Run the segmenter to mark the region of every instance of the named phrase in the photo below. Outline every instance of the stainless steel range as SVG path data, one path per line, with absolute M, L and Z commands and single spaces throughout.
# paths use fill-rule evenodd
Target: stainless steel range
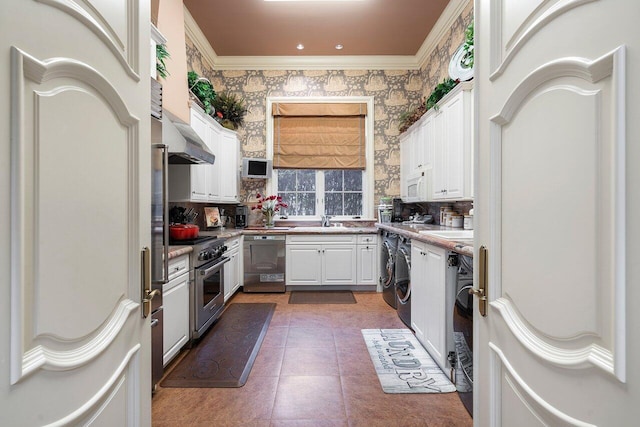
M 184 241 L 172 241 L 171 244 L 188 245 L 194 246 L 191 256 L 191 264 L 194 268 L 190 272 L 190 336 L 192 340 L 200 338 L 219 317 L 224 307 L 224 264 L 230 260 L 223 255 L 227 249 L 224 239 L 213 237 L 201 237 L 194 240 Z

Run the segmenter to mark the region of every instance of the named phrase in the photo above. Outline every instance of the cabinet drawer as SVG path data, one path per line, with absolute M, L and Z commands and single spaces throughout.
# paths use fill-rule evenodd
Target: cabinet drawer
M 366 244 L 373 245 L 377 244 L 377 235 L 373 234 L 369 234 L 371 235 L 358 235 L 357 238 L 357 243 L 360 244 Z
M 171 280 L 189 271 L 189 257 L 188 253 L 176 258 L 169 260 L 169 274 L 168 279 Z
M 234 237 L 236 238 L 231 238 L 227 240 L 226 239 L 225 245 L 227 246 L 227 250 L 230 251 L 237 249 L 240 247 L 240 237 Z

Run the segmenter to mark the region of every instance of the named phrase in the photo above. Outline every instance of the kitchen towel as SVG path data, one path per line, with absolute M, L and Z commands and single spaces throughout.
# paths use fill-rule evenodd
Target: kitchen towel
M 455 392 L 456 388 L 453 384 L 427 352 L 409 329 L 362 329 L 361 331 L 380 382 L 384 392 L 389 394 L 408 393 L 444 393 Z

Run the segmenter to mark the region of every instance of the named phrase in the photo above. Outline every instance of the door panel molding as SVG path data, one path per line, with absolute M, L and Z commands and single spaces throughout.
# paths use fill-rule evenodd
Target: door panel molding
M 502 350 L 494 342 L 489 342 L 491 365 L 492 396 L 493 414 L 491 425 L 497 427 L 502 426 L 502 402 L 509 397 L 513 400 L 520 401 L 523 408 L 530 412 L 533 419 L 539 420 L 541 426 L 545 425 L 581 427 L 595 427 L 594 425 L 574 418 L 556 408 L 532 390 L 509 362 Z M 508 392 L 513 394 L 507 397 Z M 501 385 L 503 380 L 506 385 Z
M 577 317 L 565 326 L 549 330 L 541 329 L 528 315 L 540 321 L 541 317 L 536 310 L 545 298 L 554 298 L 546 289 L 549 283 L 538 283 L 540 289 L 531 289 L 528 296 L 510 297 L 509 290 L 503 288 L 502 279 L 504 258 L 501 228 L 492 229 L 490 239 L 493 252 L 490 262 L 491 287 L 489 297 L 491 307 L 501 316 L 511 331 L 529 351 L 548 362 L 558 366 L 580 368 L 596 366 L 625 383 L 626 369 L 625 272 L 626 268 L 625 169 L 626 118 L 625 103 L 625 47 L 621 46 L 593 61 L 582 58 L 564 58 L 547 63 L 531 73 L 511 92 L 499 113 L 490 119 L 491 162 L 490 183 L 490 196 L 494 201 L 490 209 L 491 223 L 505 225 L 502 219 L 502 209 L 508 209 L 503 198 L 504 158 L 505 137 L 517 121 L 518 113 L 532 103 L 537 96 L 546 96 L 554 91 L 560 91 L 585 100 L 571 101 L 595 114 L 594 123 L 584 123 L 592 140 L 585 140 L 584 150 L 590 150 L 595 163 L 588 166 L 596 168 L 594 188 L 588 187 L 589 183 L 580 184 L 594 192 L 595 211 L 583 213 L 590 216 L 595 228 L 586 230 L 595 248 L 591 253 L 594 257 L 594 265 L 583 266 L 593 270 L 592 287 L 585 286 L 577 301 L 591 311 L 581 319 Z M 569 304 L 575 302 L 565 297 L 561 302 Z M 572 289 L 578 289 L 578 283 L 571 283 Z M 596 319 L 594 324 L 587 322 L 589 318 Z M 550 195 L 556 189 L 548 189 Z M 546 251 L 544 246 L 537 251 Z
M 544 0 L 519 26 L 511 37 L 504 37 L 504 20 L 507 19 L 503 8 L 504 0 L 493 0 L 491 4 L 490 49 L 491 69 L 490 80 L 494 80 L 502 74 L 513 58 L 529 40 L 539 31 L 555 19 L 570 10 L 597 0 L 561 0 L 554 2 L 550 0 Z
M 526 348 L 541 358 L 557 366 L 576 368 L 587 368 L 591 366 L 597 366 L 611 374 L 615 374 L 614 360 L 612 351 L 592 342 L 577 348 L 572 348 L 568 346 L 579 344 L 583 341 L 594 341 L 599 337 L 594 334 L 590 334 L 572 339 L 554 339 L 543 335 L 524 320 L 519 314 L 511 301 L 506 298 L 500 298 L 491 303 L 493 307 L 498 311 L 511 331 Z
M 118 398 L 123 399 L 122 395 L 137 396 L 140 392 L 140 383 L 134 379 L 137 378 L 136 371 L 141 370 L 140 361 L 140 343 L 129 350 L 125 357 L 113 374 L 105 384 L 81 406 L 73 412 L 62 418 L 48 425 L 53 426 L 82 425 L 93 425 L 94 422 L 98 421 L 102 413 L 111 410 L 111 403 Z M 120 416 L 126 418 L 120 425 L 137 425 L 137 422 L 140 418 L 140 409 L 139 405 L 131 405 L 126 414 L 120 414 Z
M 123 26 L 124 34 L 119 34 L 97 8 L 88 2 L 83 0 L 78 1 L 70 0 L 36 0 L 42 3 L 54 7 L 75 18 L 96 35 L 112 52 L 129 76 L 136 81 L 140 81 L 139 58 L 139 44 L 137 26 L 139 19 L 138 1 L 133 0 L 126 0 L 121 14 L 124 18 Z M 106 7 L 113 8 L 112 0 L 108 0 Z
M 113 341 L 122 330 L 127 320 L 131 314 L 137 311 L 139 304 L 129 300 L 123 300 L 118 304 L 114 313 L 109 319 L 105 326 L 92 335 L 89 339 L 71 343 L 52 337 L 35 336 L 30 344 L 34 347 L 21 354 L 21 363 L 16 361 L 16 371 L 12 378 L 12 384 L 16 383 L 22 378 L 27 376 L 38 369 L 57 371 L 71 370 L 81 367 L 101 354 Z M 36 344 L 41 341 L 47 341 L 45 343 Z M 56 349 L 62 347 L 62 350 Z
M 101 286 L 97 276 L 67 274 L 77 268 L 78 272 L 100 275 L 92 266 L 80 263 L 86 246 L 59 245 L 48 228 L 53 214 L 43 206 L 51 206 L 51 196 L 42 193 L 44 182 L 58 164 L 45 154 L 64 152 L 66 145 L 52 146 L 46 131 L 51 128 L 53 113 L 65 107 L 64 102 L 80 101 L 102 119 L 105 127 L 115 128 L 114 133 L 87 137 L 105 157 L 95 160 L 104 164 L 101 171 L 118 168 L 114 173 L 126 177 L 117 181 L 122 191 L 116 195 L 96 194 L 87 203 L 95 204 L 87 212 L 95 213 L 101 205 L 95 203 L 96 199 L 103 203 L 117 201 L 128 225 L 126 237 L 117 238 L 113 263 L 104 262 L 103 273 L 108 274 L 116 266 L 135 265 L 138 256 L 139 208 L 138 192 L 139 182 L 138 169 L 139 120 L 132 115 L 114 87 L 92 67 L 73 59 L 57 58 L 41 61 L 12 46 L 11 141 L 11 231 L 11 383 L 15 384 L 38 369 L 61 371 L 75 369 L 98 357 L 121 333 L 130 316 L 140 304 L 124 295 L 138 295 L 139 279 L 137 269 L 126 268 L 128 275 L 114 276 L 114 286 Z M 54 194 L 61 206 L 74 203 L 74 193 L 91 188 L 91 184 L 82 183 L 73 188 L 58 189 Z M 43 270 L 44 261 L 51 256 L 52 244 L 58 249 L 67 265 L 58 269 L 59 277 L 48 268 Z M 73 298 L 76 294 L 92 304 L 75 305 L 77 310 L 67 315 L 67 323 L 51 318 L 52 310 L 75 310 Z M 64 291 L 69 298 L 53 301 L 50 297 Z M 105 131 L 97 122 L 91 129 L 99 133 Z M 109 251 L 96 245 L 95 256 Z M 68 164 L 81 164 L 88 159 L 74 159 Z M 72 249 L 79 252 L 71 259 L 65 258 Z M 122 161 L 113 164 L 107 163 L 115 155 Z M 89 220 L 81 223 L 88 228 L 94 224 Z M 108 186 L 111 181 L 95 178 Z M 105 144 L 112 147 L 106 156 Z M 55 126 L 66 127 L 54 119 Z M 95 238 L 105 237 L 96 231 Z M 117 135 L 118 139 L 110 139 L 110 135 Z M 51 185 L 67 182 L 63 179 Z

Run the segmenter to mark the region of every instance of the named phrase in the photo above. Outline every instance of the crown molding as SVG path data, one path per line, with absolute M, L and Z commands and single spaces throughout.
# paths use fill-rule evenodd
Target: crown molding
M 438 43 L 450 28 L 463 11 L 473 0 L 451 0 L 426 38 L 415 57 L 419 68 L 423 68 L 426 64 L 430 56 L 436 47 Z
M 216 58 L 215 68 L 219 70 L 372 70 L 405 70 L 418 69 L 418 65 L 413 55 L 402 56 L 386 55 L 362 56 L 276 56 L 272 57 L 260 56 L 243 57 L 225 56 Z
M 184 14 L 185 34 L 189 37 L 211 67 L 217 70 L 417 70 L 422 68 L 437 45 L 463 10 L 472 0 L 451 0 L 416 54 L 416 55 L 327 56 L 218 56 L 211 46 L 185 5 Z
M 188 10 L 186 6 L 183 5 L 185 34 L 192 40 L 195 46 L 213 69 L 217 68 L 216 64 L 218 59 L 218 56 L 197 24 L 193 17 Z

